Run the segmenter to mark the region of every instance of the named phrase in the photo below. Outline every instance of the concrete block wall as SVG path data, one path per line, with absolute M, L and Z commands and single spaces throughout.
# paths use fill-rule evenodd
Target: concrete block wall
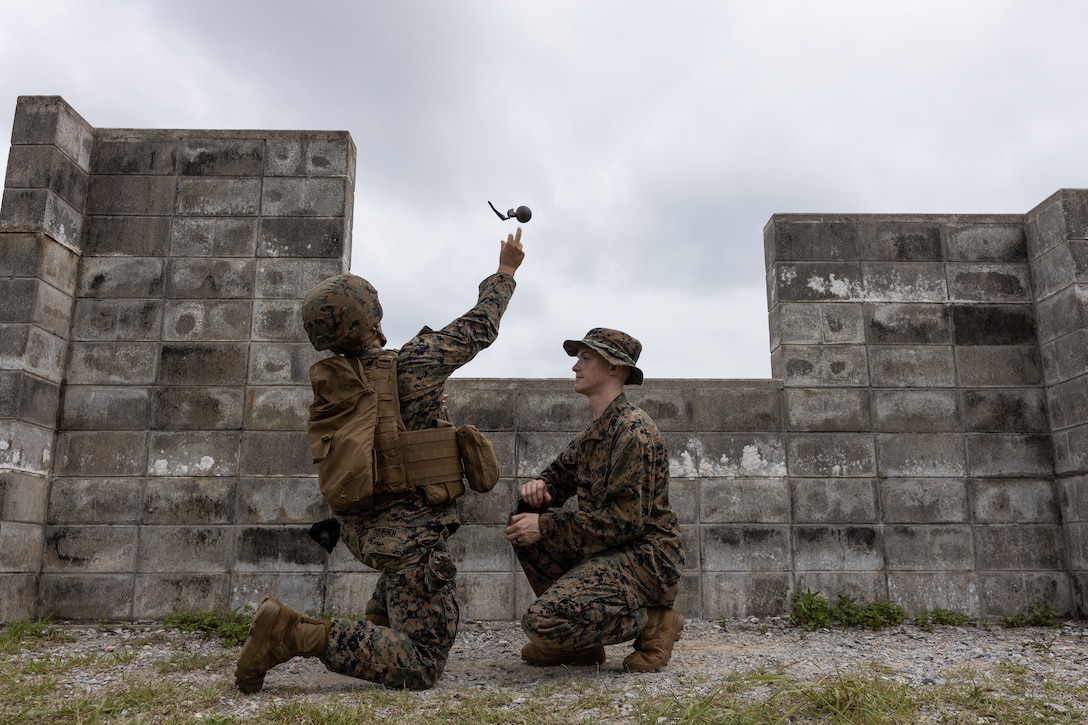
M 349 268 L 355 146 L 345 132 L 94 129 L 59 97 L 19 98 L 0 224 L 0 621 L 45 616 L 78 619 L 161 619 L 175 610 L 238 608 L 271 593 L 306 611 L 359 613 L 377 577 L 339 547 L 329 557 L 306 536 L 308 525 L 326 516 L 304 436 L 312 351 L 298 321 L 298 304 L 313 282 Z M 678 604 L 687 615 L 707 618 L 784 613 L 791 593 L 808 589 L 866 600 L 890 598 L 913 612 L 939 606 L 983 616 L 1022 611 L 1035 599 L 1083 615 L 1087 513 L 1085 271 L 1088 192 L 1063 190 L 1028 214 L 920 216 L 775 215 L 764 230 L 773 380 L 648 380 L 628 393 L 654 417 L 669 443 L 674 504 L 689 552 Z M 474 619 L 516 619 L 531 597 L 502 531 L 519 483 L 536 474 L 588 421 L 588 408 L 569 380 L 454 380 L 448 384 L 452 417 L 489 433 L 499 453 L 503 479 L 493 492 L 459 500 L 464 526 L 451 541 L 460 569 L 462 615 Z

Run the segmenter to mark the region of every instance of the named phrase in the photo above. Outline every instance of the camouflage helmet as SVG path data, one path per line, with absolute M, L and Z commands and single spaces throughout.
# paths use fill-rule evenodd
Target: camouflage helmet
M 317 284 L 307 295 L 302 304 L 301 313 L 304 327 L 315 350 L 330 350 L 334 353 L 351 356 L 360 355 L 371 346 L 375 336 L 370 330 L 382 320 L 382 310 L 376 289 L 366 280 L 356 275 L 340 274 L 328 278 Z M 379 331 L 377 337 L 383 346 L 386 340 Z

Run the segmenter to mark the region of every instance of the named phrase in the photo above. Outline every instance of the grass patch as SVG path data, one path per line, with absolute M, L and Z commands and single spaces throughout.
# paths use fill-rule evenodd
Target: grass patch
M 839 626 L 850 628 L 870 628 L 874 629 L 901 624 L 905 617 L 904 610 L 898 605 L 889 601 L 879 601 L 861 605 L 852 597 L 845 595 L 840 596 L 836 605 L 832 605 L 826 598 L 810 590 L 791 594 L 791 608 L 790 619 L 791 623 L 803 627 L 808 631 Z
M 241 647 L 246 640 L 253 613 L 252 607 L 224 612 L 202 612 L 182 611 L 166 618 L 165 625 L 187 632 L 199 632 L 207 639 L 218 638 L 223 645 L 229 647 Z

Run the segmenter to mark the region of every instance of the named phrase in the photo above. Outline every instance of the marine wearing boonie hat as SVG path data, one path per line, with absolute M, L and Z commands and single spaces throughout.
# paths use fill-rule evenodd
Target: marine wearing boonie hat
M 625 384 L 640 385 L 643 381 L 643 373 L 636 365 L 642 346 L 638 340 L 621 331 L 607 328 L 593 328 L 580 340 L 565 340 L 562 346 L 569 356 L 577 356 L 579 346 L 586 346 L 601 354 L 610 364 L 627 366 L 630 370 Z

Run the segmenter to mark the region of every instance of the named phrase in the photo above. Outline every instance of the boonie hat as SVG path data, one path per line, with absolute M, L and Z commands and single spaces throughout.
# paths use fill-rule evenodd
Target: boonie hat
M 607 328 L 593 328 L 580 340 L 565 340 L 562 346 L 569 356 L 577 356 L 579 346 L 587 346 L 599 353 L 611 364 L 626 366 L 630 368 L 626 384 L 639 385 L 643 380 L 643 373 L 636 365 L 642 346 L 638 340 L 621 331 Z

